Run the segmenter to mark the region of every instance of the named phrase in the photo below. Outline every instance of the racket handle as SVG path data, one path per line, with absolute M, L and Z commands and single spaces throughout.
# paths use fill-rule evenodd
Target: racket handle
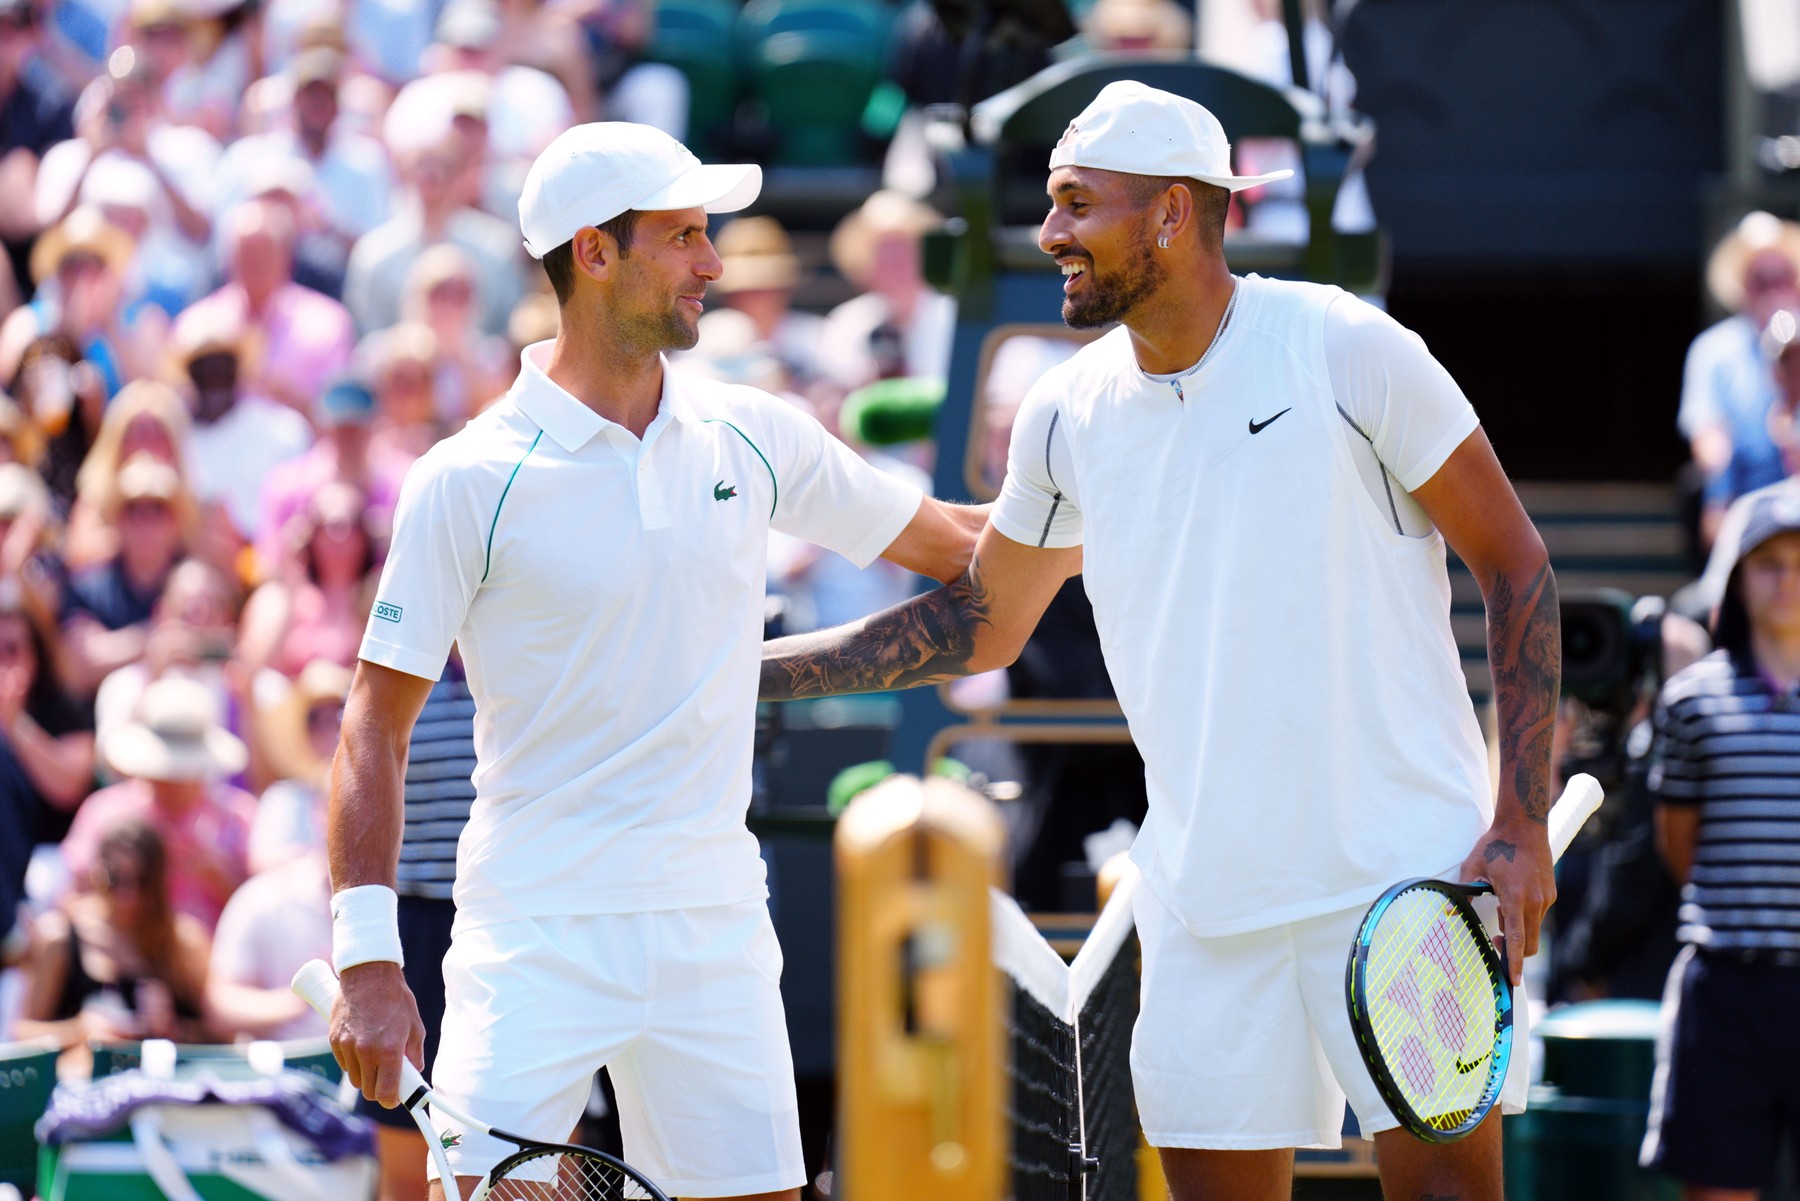
M 329 964 L 322 959 L 313 959 L 302 965 L 291 982 L 291 989 L 325 1019 L 330 1019 L 333 1006 L 340 993 L 337 977 Z M 406 1057 L 402 1054 L 400 1092 L 403 1102 L 415 1096 L 426 1087 L 422 1075 Z
M 1602 788 L 1593 776 L 1581 772 L 1568 781 L 1563 793 L 1555 803 L 1549 815 L 1549 838 L 1554 860 L 1559 860 L 1567 850 L 1582 826 L 1600 805 L 1604 797 Z

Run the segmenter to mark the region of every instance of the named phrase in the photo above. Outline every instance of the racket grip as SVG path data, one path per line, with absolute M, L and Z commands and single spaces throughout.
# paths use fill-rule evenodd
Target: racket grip
M 337 978 L 331 966 L 325 960 L 313 959 L 302 965 L 291 982 L 291 990 L 308 1003 L 315 1011 L 328 1020 L 340 991 Z M 401 1060 L 401 1096 L 404 1103 L 426 1087 L 422 1075 L 403 1054 Z
M 1549 818 L 1549 837 L 1554 861 L 1562 857 L 1585 822 L 1599 806 L 1605 795 L 1596 778 L 1582 772 L 1569 779 L 1562 795 L 1553 806 Z

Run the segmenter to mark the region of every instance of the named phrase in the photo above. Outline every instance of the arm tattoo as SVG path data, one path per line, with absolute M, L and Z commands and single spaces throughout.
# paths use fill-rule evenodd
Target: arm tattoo
M 969 674 L 980 631 L 990 625 L 990 595 L 982 578 L 978 561 L 972 561 L 963 576 L 953 583 L 862 620 L 828 630 L 781 639 L 765 645 L 759 694 L 761 700 L 780 700 L 848 693 L 882 691 L 942 682 Z
M 1510 863 L 1514 861 L 1516 850 L 1516 844 L 1506 840 L 1496 839 L 1487 844 L 1484 854 L 1485 861 L 1491 863 L 1500 858 L 1504 858 Z
M 1548 794 L 1549 761 L 1559 689 L 1561 660 L 1559 605 L 1554 577 L 1547 560 L 1519 590 L 1511 577 L 1498 575 L 1487 598 L 1489 654 L 1495 688 L 1502 780 L 1508 780 L 1524 814 L 1534 822 L 1546 822 L 1551 800 Z

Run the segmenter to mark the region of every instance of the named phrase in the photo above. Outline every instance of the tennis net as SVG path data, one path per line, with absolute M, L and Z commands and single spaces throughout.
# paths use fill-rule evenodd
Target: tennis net
M 993 960 L 1012 988 L 1007 1008 L 1009 1154 L 1012 1201 L 1135 1201 L 1138 1191 L 1136 1154 L 1141 1139 L 1129 1077 L 1129 1044 L 1138 1004 L 1138 954 L 1131 913 L 1131 896 L 1139 881 L 1135 871 L 1127 871 L 1072 962 L 1064 962 L 1010 896 L 991 892 Z

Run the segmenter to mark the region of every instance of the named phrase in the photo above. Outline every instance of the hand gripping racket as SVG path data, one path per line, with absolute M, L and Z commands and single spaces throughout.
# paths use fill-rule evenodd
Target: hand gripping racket
M 496 1129 L 440 1101 L 416 1069 L 403 1055 L 401 1062 L 401 1101 L 421 1131 L 448 1196 L 455 1196 L 455 1174 L 444 1151 L 458 1140 L 457 1132 L 435 1128 L 433 1120 L 444 1121 L 515 1144 L 520 1149 L 503 1159 L 481 1179 L 468 1201 L 670 1201 L 662 1191 L 630 1166 L 601 1151 L 576 1145 L 543 1142 Z M 314 959 L 302 966 L 293 978 L 292 990 L 328 1020 L 340 988 L 329 963 Z
M 1346 998 L 1357 1045 L 1383 1100 L 1406 1129 L 1429 1143 L 1451 1142 L 1473 1132 L 1496 1102 L 1507 1075 L 1513 1040 L 1512 993 L 1503 961 L 1470 899 L 1493 891 L 1487 883 L 1453 883 L 1421 877 L 1403 881 L 1386 890 L 1367 911 L 1351 951 L 1346 974 Z M 1554 859 L 1560 857 L 1604 796 L 1594 777 L 1583 774 L 1573 777 L 1549 814 L 1549 838 Z

